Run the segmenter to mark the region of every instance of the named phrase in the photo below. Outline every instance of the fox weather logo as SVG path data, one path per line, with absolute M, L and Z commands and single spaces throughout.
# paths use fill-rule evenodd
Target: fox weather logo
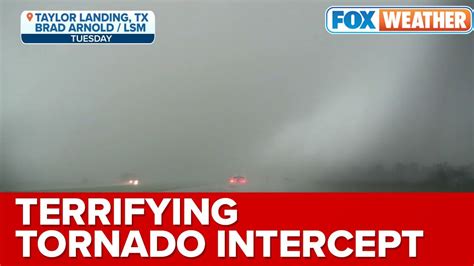
M 473 10 L 467 6 L 415 6 L 393 7 L 386 6 L 374 7 L 370 6 L 346 7 L 331 7 L 327 9 L 325 17 L 326 29 L 330 34 L 388 34 L 392 33 L 405 34 L 427 33 L 432 34 L 469 34 L 472 30 L 472 14 Z

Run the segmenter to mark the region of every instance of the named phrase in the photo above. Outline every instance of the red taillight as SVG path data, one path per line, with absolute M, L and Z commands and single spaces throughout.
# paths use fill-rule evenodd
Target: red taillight
M 247 183 L 247 180 L 245 179 L 240 179 L 240 183 L 243 184 Z
M 237 182 L 236 181 L 234 178 L 230 178 L 229 181 L 229 183 L 233 184 Z

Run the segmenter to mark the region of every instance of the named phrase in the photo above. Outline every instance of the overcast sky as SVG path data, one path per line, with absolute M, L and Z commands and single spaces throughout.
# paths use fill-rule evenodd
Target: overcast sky
M 474 161 L 474 35 L 446 36 L 425 35 L 333 36 L 324 30 L 324 11 L 331 5 L 355 3 L 349 1 L 102 1 L 72 4 L 68 1 L 24 1 L 0 0 L 1 118 L 0 174 L 6 186 L 13 181 L 50 180 L 112 180 L 128 173 L 155 180 L 219 179 L 238 173 L 279 174 L 305 172 L 315 165 L 367 164 L 373 162 L 416 162 L 429 164 L 443 161 L 460 164 Z M 154 10 L 156 17 L 157 41 L 152 45 L 90 46 L 22 45 L 19 36 L 20 12 L 28 9 L 131 9 Z M 473 5 L 472 1 L 403 1 L 403 4 L 456 4 Z M 401 4 L 395 1 L 378 1 L 384 4 Z

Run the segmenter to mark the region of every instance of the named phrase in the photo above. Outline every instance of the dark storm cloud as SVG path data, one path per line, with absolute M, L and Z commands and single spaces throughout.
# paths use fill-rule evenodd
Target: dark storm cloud
M 62 1 L 19 2 L 6 0 L 1 3 L 2 108 L 1 125 L 1 143 L 2 177 L 10 183 L 23 182 L 25 188 L 36 182 L 80 182 L 84 179 L 99 185 L 127 174 L 133 174 L 149 180 L 170 182 L 221 180 L 230 174 L 269 175 L 283 176 L 287 173 L 311 175 L 315 165 L 351 164 L 378 161 L 392 162 L 401 161 L 466 163 L 474 158 L 473 135 L 473 35 L 465 36 L 331 36 L 324 29 L 324 11 L 329 5 L 354 3 L 349 1 L 231 1 L 173 2 L 169 1 L 109 2 L 103 1 L 70 5 Z M 158 41 L 152 46 L 29 46 L 19 43 L 19 15 L 24 9 L 148 9 L 156 12 Z M 431 1 L 403 1 L 403 4 L 435 4 Z M 471 4 L 465 1 L 440 2 L 444 4 Z

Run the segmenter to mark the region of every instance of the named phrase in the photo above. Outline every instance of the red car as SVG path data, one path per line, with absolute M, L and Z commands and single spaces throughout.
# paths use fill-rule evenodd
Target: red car
M 247 178 L 243 176 L 233 176 L 229 177 L 229 181 L 228 179 L 229 184 L 234 185 L 243 185 L 247 183 Z

